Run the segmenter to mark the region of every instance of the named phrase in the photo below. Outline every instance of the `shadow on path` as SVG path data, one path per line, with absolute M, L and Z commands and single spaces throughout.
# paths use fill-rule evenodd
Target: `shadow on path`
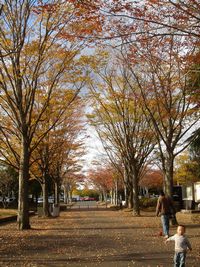
M 134 217 L 128 216 L 121 211 L 113 211 L 107 210 L 62 212 L 60 217 L 52 219 L 47 218 L 31 217 L 31 224 L 33 229 L 26 231 L 19 232 L 14 223 L 1 226 L 0 237 L 1 244 L 0 251 L 0 266 L 15 267 L 13 266 L 26 267 L 62 267 L 66 266 L 75 267 L 93 267 L 97 266 L 106 267 L 127 267 L 131 266 L 142 267 L 171 267 L 173 264 L 173 256 L 174 244 L 165 245 L 163 238 L 156 234 L 160 228 L 160 218 L 140 216 L 142 217 Z M 192 243 L 196 239 L 196 229 L 198 228 L 188 224 L 187 230 L 191 236 Z M 200 263 L 196 263 L 196 258 L 190 254 L 187 257 L 189 267 L 198 267 Z

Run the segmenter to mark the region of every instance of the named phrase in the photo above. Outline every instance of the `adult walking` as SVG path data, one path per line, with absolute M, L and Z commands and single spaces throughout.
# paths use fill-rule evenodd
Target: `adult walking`
M 161 190 L 157 203 L 156 212 L 156 216 L 159 216 L 160 213 L 161 217 L 161 221 L 163 230 L 163 235 L 164 233 L 165 238 L 169 238 L 169 226 L 170 218 L 173 213 L 173 215 L 175 214 L 175 210 L 173 204 L 173 203 L 170 197 L 164 195 L 166 194 L 162 191 Z

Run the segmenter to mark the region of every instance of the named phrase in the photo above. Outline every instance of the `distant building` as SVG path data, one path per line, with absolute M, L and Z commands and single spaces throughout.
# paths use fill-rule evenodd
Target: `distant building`
M 197 182 L 186 185 L 183 185 L 182 188 L 182 197 L 184 204 L 184 208 L 189 210 L 198 209 L 200 202 L 200 182 Z

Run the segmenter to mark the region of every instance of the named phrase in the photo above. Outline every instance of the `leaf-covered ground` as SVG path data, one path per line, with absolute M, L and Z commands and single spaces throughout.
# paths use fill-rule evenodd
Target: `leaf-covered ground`
M 107 267 L 138 266 L 152 267 L 155 266 L 173 266 L 173 252 L 174 244 L 172 243 L 165 245 L 163 241 L 163 237 L 159 236 L 160 226 L 160 218 L 156 218 L 152 212 L 143 212 L 141 217 L 132 217 L 130 212 L 121 211 L 101 210 L 96 211 L 70 211 L 62 212 L 59 218 L 55 218 L 45 219 L 35 216 L 31 218 L 32 230 L 18 231 L 16 223 L 0 224 L 0 266 L 8 267 L 21 266 L 33 267 L 54 266 L 90 267 L 97 266 Z M 193 247 L 193 251 L 188 253 L 187 258 L 187 267 L 198 267 L 200 258 L 200 227 L 198 217 L 193 222 L 190 215 L 178 214 L 178 222 L 187 225 L 187 232 Z M 175 228 L 171 228 L 171 234 L 175 233 Z

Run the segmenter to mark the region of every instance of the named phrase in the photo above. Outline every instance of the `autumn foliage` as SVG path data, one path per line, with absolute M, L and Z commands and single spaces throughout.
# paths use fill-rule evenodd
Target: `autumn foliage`
M 152 188 L 157 189 L 161 189 L 163 186 L 163 176 L 162 172 L 158 169 L 149 169 L 143 176 L 140 180 L 139 185 L 139 186 L 148 188 L 148 189 Z

